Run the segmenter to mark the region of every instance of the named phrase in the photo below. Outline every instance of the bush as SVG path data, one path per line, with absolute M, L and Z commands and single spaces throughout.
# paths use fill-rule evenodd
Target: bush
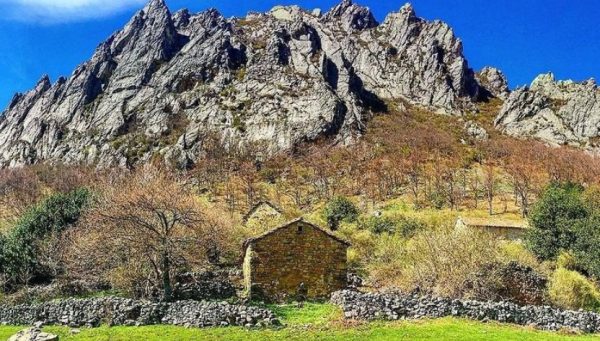
M 558 268 L 551 277 L 549 289 L 549 296 L 552 303 L 557 306 L 564 309 L 588 309 L 593 310 L 600 307 L 600 294 L 596 286 L 590 281 L 582 275 L 577 272 L 568 270 L 563 268 Z
M 407 291 L 417 290 L 438 295 L 452 297 L 463 297 L 468 291 L 468 278 L 490 264 L 497 262 L 499 255 L 496 239 L 487 234 L 474 231 L 456 231 L 451 227 L 446 227 L 439 230 L 426 230 L 419 233 L 407 243 L 402 254 L 403 260 L 395 263 L 402 265 L 401 274 L 395 279 L 400 287 Z M 385 259 L 381 264 L 392 263 Z
M 551 184 L 544 192 L 532 211 L 530 222 L 532 227 L 527 237 L 527 244 L 537 257 L 543 260 L 555 260 L 562 254 L 560 263 L 568 263 L 567 268 L 580 271 L 585 274 L 600 277 L 600 224 L 600 207 L 598 207 L 600 200 L 597 190 L 589 190 L 585 193 L 580 185 L 566 184 Z
M 406 259 L 406 240 L 394 234 L 383 234 L 376 240 L 374 245 L 369 249 L 365 258 L 368 258 L 367 269 L 371 283 L 377 287 L 396 287 L 403 278 L 403 271 L 405 267 Z
M 380 217 L 370 216 L 372 217 L 359 219 L 358 225 L 360 229 L 368 230 L 375 234 L 387 233 L 392 234 L 398 233 L 402 238 L 411 238 L 417 231 L 422 230 L 425 226 L 425 224 L 419 220 L 413 218 L 403 217 L 397 219 L 382 216 Z
M 542 272 L 547 273 L 540 264 L 534 254 L 525 247 L 521 242 L 513 241 L 504 241 L 499 245 L 499 249 L 501 254 L 502 261 L 506 263 L 513 262 L 526 266 L 530 267 L 538 271 Z
M 559 254 L 559 255 L 556 262 L 557 267 L 562 268 L 569 270 L 576 271 L 578 270 L 577 261 L 575 257 L 569 252 L 564 251 Z
M 531 267 L 525 266 L 513 261 L 504 264 L 500 263 L 489 264 L 470 278 L 470 284 L 471 288 L 468 297 L 484 301 L 502 301 L 506 300 L 525 305 L 539 305 L 544 304 L 547 280 L 544 276 L 538 273 Z
M 343 221 L 348 222 L 353 222 L 357 219 L 359 212 L 357 208 L 348 198 L 342 197 L 336 197 L 330 201 L 329 201 L 325 208 L 324 212 L 324 216 L 331 230 L 336 230 L 339 228 L 339 224 Z
M 443 209 L 446 204 L 447 204 L 447 200 L 446 196 L 442 193 L 436 191 L 432 192 L 431 192 L 428 198 L 429 202 L 431 203 L 432 207 L 439 210 Z
M 596 277 L 600 277 L 600 216 L 596 212 L 592 217 L 580 222 L 576 226 L 576 240 L 571 250 L 570 250 L 574 257 L 574 263 L 573 267 L 578 270 L 581 270 L 585 273 Z
M 77 222 L 83 209 L 89 198 L 89 192 L 85 189 L 78 189 L 65 194 L 56 194 L 46 199 L 26 212 L 4 239 L 0 255 L 0 271 L 5 277 L 9 285 L 25 284 L 31 281 L 43 279 L 49 275 L 49 269 L 45 268 L 43 258 L 47 256 L 53 257 L 57 255 L 47 255 L 42 251 L 49 246 L 44 244 L 51 237 L 63 231 L 69 226 Z
M 583 190 L 581 186 L 568 183 L 566 184 L 552 184 L 547 187 L 532 209 L 530 216 L 530 222 L 531 228 L 526 239 L 529 247 L 536 256 L 543 260 L 554 260 L 562 250 L 570 250 L 575 242 L 576 236 L 575 226 L 585 219 L 589 216 L 589 211 L 582 199 Z
M 426 227 L 425 223 L 417 219 L 405 217 L 403 217 L 396 223 L 397 227 L 397 233 L 401 235 L 404 238 L 410 238 L 414 236 L 418 232 L 422 230 Z
M 365 219 L 364 218 L 359 220 L 359 228 L 371 231 L 373 233 L 377 234 L 388 233 L 392 234 L 396 232 L 396 223 L 393 219 L 386 217 L 380 217 L 372 216 Z

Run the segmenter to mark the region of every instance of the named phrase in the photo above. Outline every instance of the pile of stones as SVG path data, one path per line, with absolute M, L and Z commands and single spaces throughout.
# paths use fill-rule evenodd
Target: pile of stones
M 256 307 L 241 305 L 235 305 L 224 302 L 190 301 L 181 301 L 170 303 L 161 303 L 112 297 L 87 299 L 69 299 L 30 305 L 0 305 L 0 324 L 11 325 L 31 325 L 35 323 L 46 325 L 63 325 L 73 327 L 96 327 L 102 324 L 115 325 L 144 325 L 167 324 L 190 327 L 240 326 L 251 327 L 275 325 L 280 324 L 271 311 Z
M 343 308 L 345 318 L 369 320 L 379 319 L 390 320 L 428 318 L 437 318 L 450 316 L 473 319 L 483 321 L 495 321 L 530 326 L 545 330 L 573 330 L 591 333 L 600 332 L 600 314 L 586 311 L 569 311 L 553 308 L 549 306 L 536 306 L 530 305 L 522 306 L 508 302 L 488 302 L 469 300 L 460 300 L 412 294 L 392 293 L 365 293 L 349 290 L 335 292 L 330 300 Z

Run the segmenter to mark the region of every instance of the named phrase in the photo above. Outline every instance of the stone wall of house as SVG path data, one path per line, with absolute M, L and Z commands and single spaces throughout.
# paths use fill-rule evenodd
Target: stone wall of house
M 113 297 L 87 299 L 69 299 L 29 305 L 0 305 L 0 324 L 9 325 L 31 325 L 38 322 L 44 325 L 64 325 L 72 327 L 96 327 L 102 324 L 115 325 L 144 325 L 167 324 L 194 327 L 243 326 L 247 327 L 275 325 L 280 324 L 271 311 L 256 307 L 218 302 L 181 301 L 170 303 L 156 303 L 145 301 Z
M 428 318 L 437 318 L 450 316 L 485 321 L 494 321 L 529 326 L 545 330 L 559 330 L 564 329 L 595 333 L 600 332 L 600 314 L 586 311 L 567 311 L 545 306 L 527 305 L 523 306 L 508 302 L 487 302 L 471 300 L 461 300 L 427 296 L 423 296 L 394 293 L 365 293 L 349 290 L 335 292 L 330 300 L 343 308 L 345 318 L 352 319 L 373 320 L 377 319 L 390 320 Z
M 248 246 L 244 263 L 246 284 L 251 298 L 275 301 L 284 301 L 296 298 L 300 294 L 311 299 L 329 298 L 332 292 L 345 288 L 347 284 L 347 245 L 333 238 L 324 232 L 302 221 L 298 221 L 284 228 L 278 230 L 260 239 L 254 241 Z M 304 283 L 305 292 L 299 290 L 301 283 Z

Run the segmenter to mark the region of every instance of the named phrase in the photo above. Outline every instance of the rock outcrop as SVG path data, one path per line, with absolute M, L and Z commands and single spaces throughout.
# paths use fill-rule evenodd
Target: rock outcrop
M 410 5 L 406 5 L 379 24 L 369 9 L 345 0 L 328 12 L 306 11 L 296 6 L 278 7 L 267 13 L 251 13 L 247 17 L 227 19 L 213 9 L 192 15 L 187 9 L 172 14 L 162 0 L 151 0 L 124 28 L 99 45 L 91 59 L 75 69 L 71 76 L 52 83 L 45 75 L 29 93 L 15 95 L 0 119 L 0 166 L 13 166 L 40 162 L 90 164 L 128 167 L 159 156 L 181 167 L 191 166 L 202 154 L 203 142 L 208 135 L 217 135 L 227 148 L 261 143 L 270 153 L 287 149 L 299 143 L 327 136 L 341 143 L 350 142 L 361 135 L 369 118 L 386 108 L 387 100 L 401 100 L 447 114 L 459 114 L 472 106 L 484 91 L 463 55 L 462 43 L 444 22 L 419 19 Z M 503 95 L 503 80 L 496 71 L 486 73 L 491 93 Z
M 501 71 L 495 68 L 491 67 L 485 67 L 475 75 L 480 84 L 488 91 L 491 96 L 506 100 L 510 94 L 510 91 L 507 78 L 505 76 Z
M 496 126 L 507 134 L 518 137 L 530 137 L 537 138 L 552 144 L 580 146 L 590 149 L 598 149 L 595 141 L 600 134 L 600 91 L 593 79 L 579 83 L 571 81 L 556 81 L 552 73 L 538 76 L 529 87 L 525 87 L 515 90 L 505 102 L 495 122 Z
M 464 128 L 467 135 L 470 138 L 477 141 L 485 141 L 489 139 L 489 135 L 487 131 L 485 129 L 475 122 L 471 121 L 467 121 L 465 124 Z

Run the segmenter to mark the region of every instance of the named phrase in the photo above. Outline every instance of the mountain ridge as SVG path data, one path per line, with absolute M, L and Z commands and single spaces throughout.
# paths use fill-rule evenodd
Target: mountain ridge
M 251 13 L 244 18 L 225 19 L 215 8 L 192 14 L 187 9 L 172 13 L 163 0 L 152 0 L 124 26 L 99 45 L 90 60 L 78 66 L 69 78 L 59 78 L 53 85 L 47 76 L 43 77 L 33 90 L 15 96 L 3 114 L 0 123 L 0 165 L 6 167 L 43 162 L 127 167 L 148 161 L 158 156 L 181 167 L 190 167 L 203 151 L 202 143 L 208 135 L 216 134 L 227 148 L 261 143 L 269 153 L 286 150 L 306 141 L 328 136 L 339 143 L 350 143 L 361 136 L 370 117 L 385 110 L 388 101 L 402 101 L 444 114 L 459 116 L 477 110 L 477 102 L 489 97 L 507 98 L 509 90 L 504 75 L 496 69 L 487 68 L 475 75 L 463 54 L 462 42 L 446 23 L 418 18 L 410 3 L 389 15 L 379 24 L 369 9 L 344 0 L 326 13 L 310 12 L 295 6 L 278 6 L 266 13 Z

